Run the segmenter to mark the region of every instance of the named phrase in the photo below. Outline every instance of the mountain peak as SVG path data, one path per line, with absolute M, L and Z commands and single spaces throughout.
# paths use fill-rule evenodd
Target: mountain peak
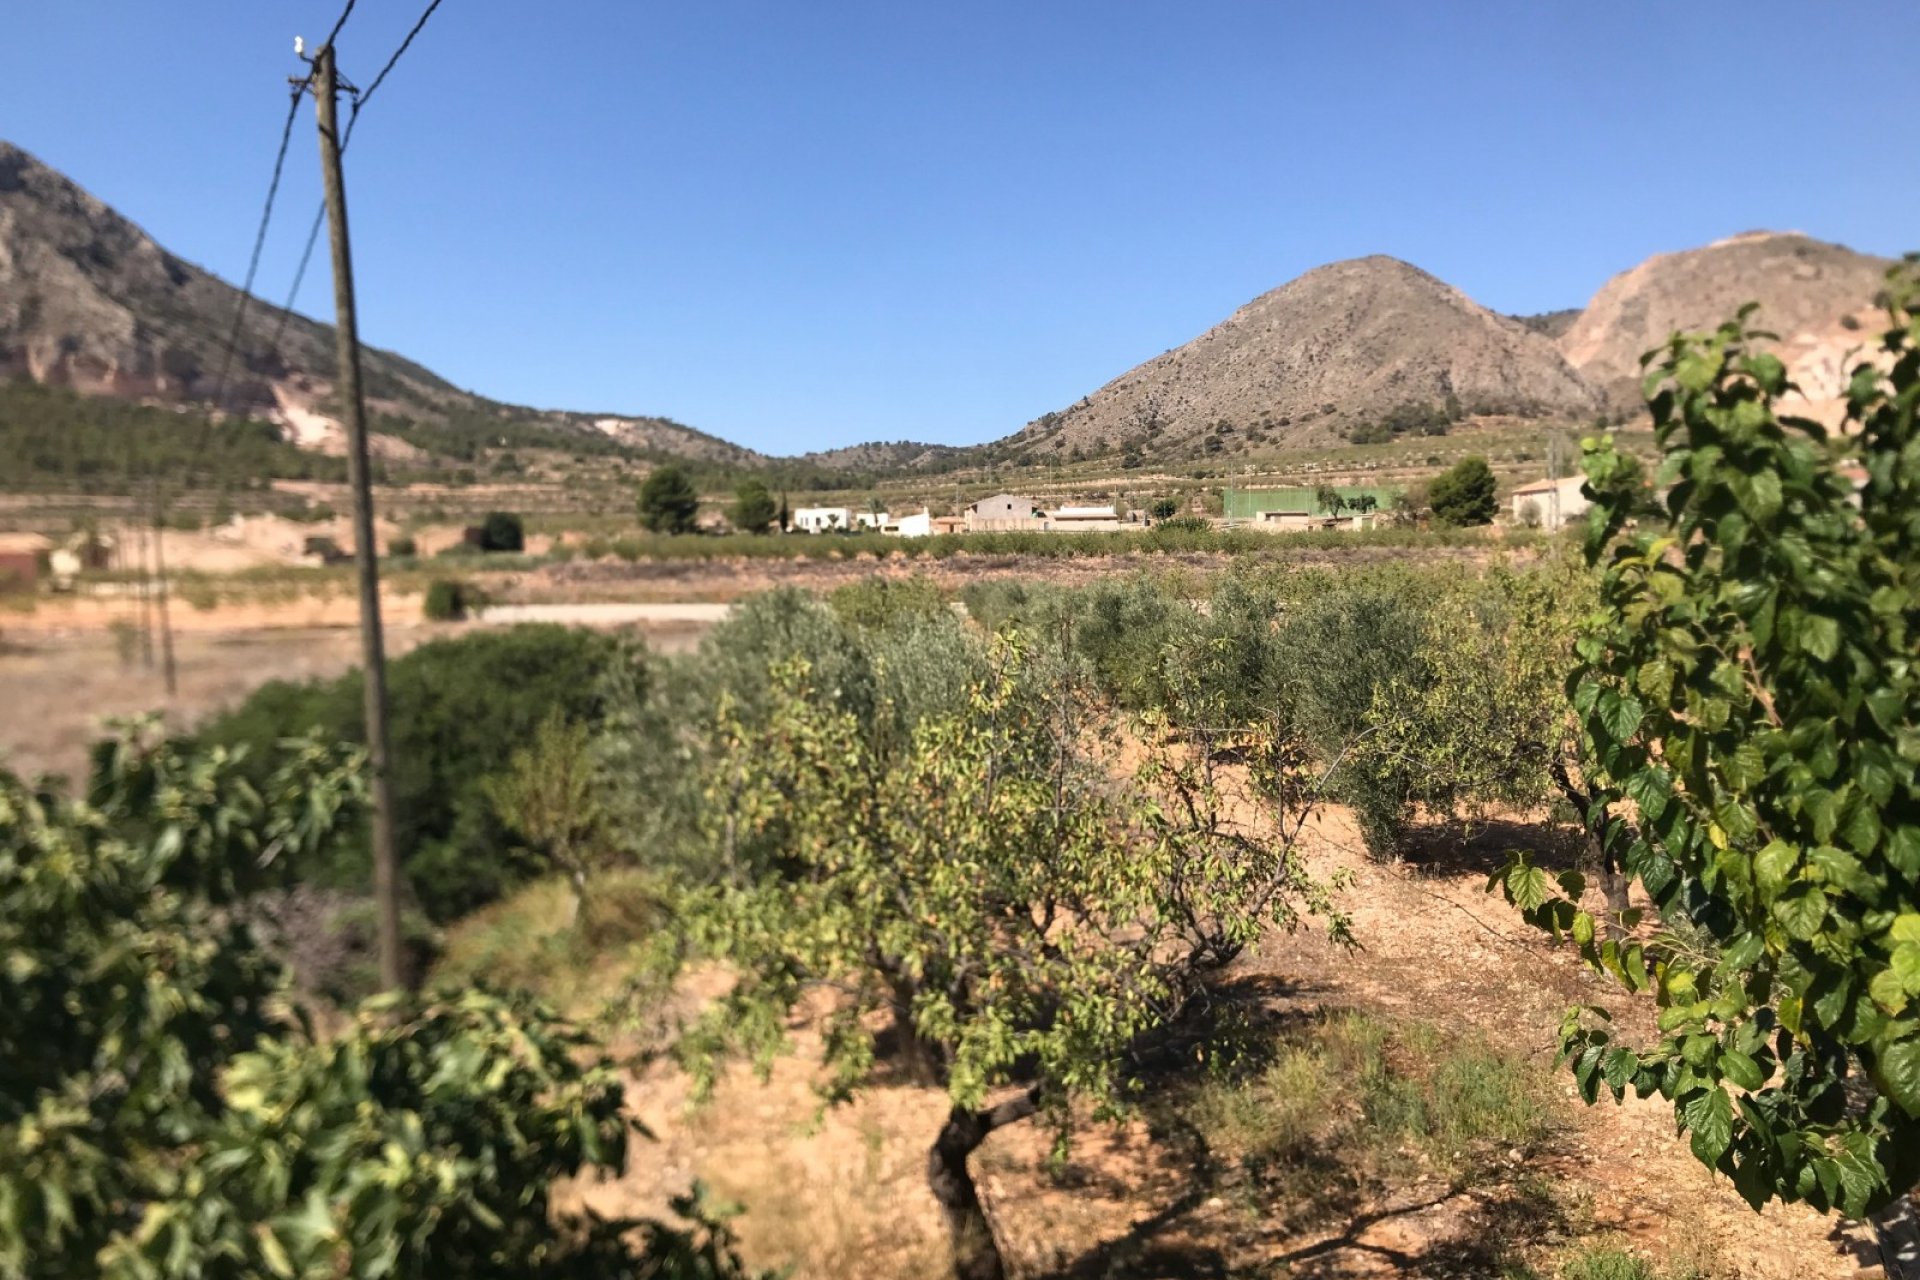
M 1716 326 L 1748 302 L 1759 302 L 1758 327 L 1778 334 L 1789 351 L 1805 358 L 1795 378 L 1812 377 L 1822 389 L 1803 383 L 1811 399 L 1829 399 L 1839 391 L 1830 385 L 1845 365 L 1844 351 L 1860 345 L 1855 325 L 1882 285 L 1891 261 L 1795 232 L 1748 231 L 1697 248 L 1658 254 L 1607 281 L 1559 342 L 1567 359 L 1617 405 L 1638 405 L 1641 353 L 1662 345 L 1674 330 L 1698 331 Z
M 1029 425 L 1022 434 L 1044 457 L 1061 449 L 1133 448 L 1152 453 L 1220 448 L 1201 439 L 1243 433 L 1258 440 L 1301 445 L 1328 442 L 1349 429 L 1412 411 L 1456 406 L 1464 412 L 1575 415 L 1591 412 L 1598 401 L 1547 338 L 1485 308 L 1419 267 L 1388 255 L 1370 255 L 1314 268 L 1251 301 L 1197 339 L 1131 370 L 1067 410 Z

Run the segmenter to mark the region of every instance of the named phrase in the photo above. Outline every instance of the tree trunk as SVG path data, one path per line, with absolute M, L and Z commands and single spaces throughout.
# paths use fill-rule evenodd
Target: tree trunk
M 1597 801 L 1581 786 L 1574 782 L 1562 758 L 1552 765 L 1552 775 L 1565 797 L 1575 809 L 1586 831 L 1589 845 L 1600 865 L 1600 886 L 1607 905 L 1605 925 L 1609 937 L 1619 942 L 1626 935 L 1622 916 L 1630 908 L 1629 879 L 1607 840 L 1611 817 L 1605 803 Z
M 1920 1280 L 1920 1216 L 1913 1197 L 1909 1195 L 1893 1203 L 1871 1218 L 1881 1253 L 1881 1263 L 1889 1280 Z
M 1035 1114 L 1038 1108 L 1038 1087 L 983 1112 L 954 1107 L 928 1155 L 928 1183 L 947 1223 L 954 1260 L 954 1280 L 1005 1280 L 1005 1266 L 969 1167 L 970 1156 L 993 1130 Z
M 587 884 L 584 869 L 575 867 L 571 873 L 572 897 L 564 927 L 570 930 L 575 928 L 584 917 L 587 894 Z

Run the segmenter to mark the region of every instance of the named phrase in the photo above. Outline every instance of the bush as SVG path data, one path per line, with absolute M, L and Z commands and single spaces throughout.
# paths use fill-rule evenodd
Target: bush
M 388 555 L 397 558 L 407 558 L 414 557 L 417 553 L 417 544 L 414 537 L 403 535 L 390 540 L 388 546 Z
M 392 994 L 362 1007 L 321 1040 L 309 1015 L 286 1010 L 281 969 L 235 908 L 272 873 L 273 850 L 323 856 L 352 806 L 357 764 L 315 742 L 281 755 L 264 789 L 245 782 L 228 754 L 130 739 L 106 748 L 107 766 L 84 804 L 36 793 L 0 772 L 0 1027 L 0 1276 L 23 1280 L 94 1276 L 207 1277 L 525 1276 L 538 1280 L 646 1275 L 668 1280 L 715 1280 L 738 1272 L 728 1235 L 687 1201 L 693 1229 L 635 1220 L 603 1220 L 558 1208 L 553 1193 L 563 1179 L 623 1170 L 633 1130 L 617 1066 L 596 1044 L 531 1001 L 470 990 L 439 1001 Z
M 730 521 L 736 529 L 749 533 L 764 533 L 775 521 L 779 513 L 778 504 L 765 484 L 757 479 L 745 481 L 736 491 L 736 500 L 729 514 Z
M 775 704 L 778 670 L 797 661 L 806 664 L 809 697 L 824 708 L 850 715 L 874 752 L 890 759 L 927 717 L 963 711 L 973 686 L 986 672 L 980 638 L 957 619 L 930 584 L 909 580 L 840 594 L 829 605 L 791 587 L 750 597 L 704 639 L 698 654 L 655 662 L 650 679 L 638 684 L 620 678 L 627 668 L 616 663 L 607 693 L 611 720 L 601 745 L 602 766 L 617 783 L 610 791 L 609 823 L 628 861 L 644 868 L 689 872 L 697 879 L 711 870 L 712 851 L 702 840 L 702 824 L 711 807 L 704 774 L 715 766 L 709 732 L 724 699 L 736 720 L 754 731 L 764 726 Z M 777 817 L 760 830 L 739 833 L 732 857 L 743 866 L 775 861 L 784 829 Z
M 451 579 L 436 579 L 430 582 L 423 601 L 423 616 L 429 621 L 461 621 L 483 609 L 487 600 L 483 591 L 475 584 Z
M 1496 481 L 1484 458 L 1470 457 L 1460 461 L 1432 481 L 1428 493 L 1428 502 L 1436 521 L 1444 525 L 1458 527 L 1489 524 L 1497 512 Z
M 524 550 L 524 529 L 522 520 L 518 515 L 504 512 L 492 512 L 486 516 L 480 527 L 479 546 L 483 552 L 506 552 L 517 553 Z
M 1338 591 L 1308 603 L 1285 627 L 1278 644 L 1294 656 L 1288 679 L 1291 710 L 1325 765 L 1332 765 L 1374 729 L 1377 700 L 1396 688 L 1423 688 L 1429 675 L 1423 652 L 1425 636 L 1420 613 L 1408 596 L 1371 587 Z M 1349 758 L 1334 781 L 1335 793 L 1352 806 L 1370 852 L 1383 857 L 1397 850 L 1420 780 L 1410 762 L 1392 756 Z
M 866 628 L 884 628 L 905 619 L 936 616 L 948 609 L 946 593 L 932 580 L 918 576 L 902 579 L 873 576 L 835 589 L 828 597 L 828 605 L 839 619 L 851 625 Z
M 485 796 L 486 779 L 509 768 L 514 750 L 531 742 L 546 716 L 557 711 L 567 723 L 598 724 L 604 711 L 600 679 L 619 651 L 614 640 L 601 634 L 553 625 L 522 625 L 431 641 L 389 664 L 388 679 L 393 759 L 390 770 L 399 857 L 422 911 L 441 923 L 494 899 L 542 869 L 542 859 L 498 820 Z M 333 680 L 299 684 L 277 681 L 263 686 L 238 707 L 205 723 L 194 736 L 205 745 L 246 746 L 258 758 L 289 733 L 314 728 L 332 740 L 362 742 L 361 676 L 357 671 Z M 360 890 L 369 882 L 371 861 L 361 832 L 330 844 L 325 856 L 294 860 L 294 872 L 305 883 Z

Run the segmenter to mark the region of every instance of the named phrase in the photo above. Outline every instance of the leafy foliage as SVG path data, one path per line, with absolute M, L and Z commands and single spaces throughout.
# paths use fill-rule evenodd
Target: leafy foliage
M 872 732 L 849 709 L 817 691 L 820 678 L 804 660 L 776 663 L 772 685 L 750 719 L 723 697 L 705 760 L 701 836 L 718 851 L 719 875 L 688 891 L 678 910 L 701 952 L 730 962 L 739 981 L 682 1046 L 701 1080 L 710 1080 L 715 1055 L 729 1046 L 748 1050 L 764 1067 L 782 1046 L 791 1013 L 818 987 L 839 993 L 823 1043 L 832 1096 L 844 1096 L 869 1080 L 877 1050 L 866 1020 L 884 1015 L 907 1070 L 946 1089 L 953 1107 L 936 1141 L 930 1181 L 952 1225 L 961 1275 L 992 1274 L 992 1247 L 965 1162 L 993 1129 L 1044 1111 L 1064 1136 L 1075 1098 L 1107 1117 L 1126 1107 L 1129 1052 L 1177 1015 L 1208 969 L 1229 961 L 1266 926 L 1298 924 L 1302 911 L 1329 909 L 1291 851 L 1304 815 L 1274 833 L 1231 820 L 1215 739 L 1199 744 L 1149 717 L 1150 761 L 1124 786 L 1093 731 L 1094 703 L 1077 665 L 1002 636 L 959 707 L 920 715 L 901 740 Z M 1276 795 L 1307 796 L 1287 755 L 1245 734 L 1238 743 Z M 1024 1092 L 992 1103 L 993 1092 L 1011 1084 Z
M 758 480 L 747 480 L 736 489 L 735 501 L 729 513 L 729 519 L 736 529 L 749 533 L 764 533 L 773 525 L 779 514 L 779 506 L 766 484 Z
M 393 749 L 391 777 L 401 864 L 423 911 L 442 922 L 492 900 L 542 866 L 542 858 L 499 819 L 484 793 L 485 779 L 509 769 L 515 751 L 533 742 L 543 721 L 555 713 L 568 724 L 597 722 L 602 713 L 601 678 L 617 647 L 604 635 L 553 625 L 526 625 L 461 635 L 423 644 L 389 665 L 390 727 Z M 361 677 L 355 671 L 333 680 L 304 683 L 269 682 L 233 710 L 206 724 L 196 736 L 208 745 L 251 745 L 254 762 L 289 732 L 319 731 L 328 741 L 363 742 Z M 370 856 L 356 833 L 294 860 L 294 875 L 322 885 L 364 885 L 370 876 Z
M 652 471 L 643 483 L 637 500 L 638 516 L 643 527 L 656 534 L 683 534 L 693 532 L 696 526 L 699 503 L 698 493 L 685 470 L 675 465 L 663 465 Z
M 1891 325 L 1849 383 L 1848 430 L 1833 436 L 1812 421 L 1778 415 L 1775 402 L 1794 391 L 1778 358 L 1755 348 L 1747 312 L 1708 335 L 1675 335 L 1645 379 L 1662 458 L 1656 497 L 1633 462 L 1604 440 L 1588 442 L 1589 556 L 1605 562 L 1600 609 L 1576 647 L 1581 665 L 1568 686 L 1587 741 L 1589 767 L 1616 806 L 1603 834 L 1662 912 L 1708 937 L 1705 951 L 1671 935 L 1646 944 L 1604 938 L 1578 904 L 1578 880 L 1557 884 L 1522 858 L 1497 878 L 1510 898 L 1541 925 L 1569 933 L 1588 961 L 1632 990 L 1651 989 L 1662 1005 L 1660 1042 L 1642 1051 L 1614 1043 L 1599 1018 L 1575 1009 L 1562 1028 L 1562 1047 L 1587 1098 L 1631 1088 L 1668 1099 L 1699 1160 L 1726 1173 L 1755 1206 L 1776 1197 L 1859 1216 L 1903 1193 L 1920 1177 L 1920 666 L 1920 582 L 1912 549 L 1920 543 L 1920 315 L 1920 260 L 1890 277 Z M 1844 467 L 1863 469 L 1857 494 Z
M 739 1273 L 725 1229 L 697 1218 L 693 1230 L 556 1213 L 550 1199 L 555 1179 L 623 1165 L 630 1131 L 616 1068 L 577 1033 L 534 1006 L 473 991 L 442 1003 L 390 998 L 363 1007 L 346 1030 L 321 1042 L 281 1015 L 281 973 L 233 908 L 279 857 L 324 846 L 357 796 L 358 761 L 309 743 L 281 762 L 264 794 L 247 782 L 223 750 L 194 754 L 136 737 L 120 743 L 86 804 L 38 794 L 0 775 L 0 1032 L 0 1274 L 10 1278 L 371 1277 L 390 1275 L 715 1278 Z
M 576 889 L 576 909 L 586 893 L 589 872 L 600 860 L 607 842 L 590 744 L 589 727 L 585 722 L 570 722 L 558 707 L 549 711 L 529 745 L 515 751 L 506 771 L 482 779 L 481 788 L 500 820 L 542 852 L 570 877 Z
M 1403 593 L 1363 587 L 1308 601 L 1286 625 L 1279 642 L 1290 653 L 1306 656 L 1287 675 L 1288 698 L 1298 723 L 1325 760 L 1332 761 L 1356 745 L 1364 746 L 1395 702 L 1410 690 L 1429 688 L 1432 679 L 1423 613 Z M 1410 807 L 1421 792 L 1422 775 L 1416 762 L 1404 753 L 1377 748 L 1352 754 L 1337 780 L 1337 795 L 1352 806 L 1370 851 L 1383 856 L 1397 849 Z
M 1484 458 L 1469 456 L 1432 480 L 1428 490 L 1428 502 L 1436 521 L 1447 526 L 1483 525 L 1492 522 L 1497 512 L 1496 481 Z

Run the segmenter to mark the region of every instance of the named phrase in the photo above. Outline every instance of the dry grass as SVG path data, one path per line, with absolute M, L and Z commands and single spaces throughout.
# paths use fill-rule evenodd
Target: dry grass
M 571 884 L 562 876 L 538 880 L 471 915 L 448 932 L 446 944 L 430 978 L 430 985 L 458 988 L 477 985 L 530 991 L 577 1015 L 590 1016 L 614 996 L 631 977 L 630 949 L 651 935 L 661 922 L 661 902 L 654 879 L 638 870 L 618 870 L 591 878 L 587 903 L 575 919 Z

